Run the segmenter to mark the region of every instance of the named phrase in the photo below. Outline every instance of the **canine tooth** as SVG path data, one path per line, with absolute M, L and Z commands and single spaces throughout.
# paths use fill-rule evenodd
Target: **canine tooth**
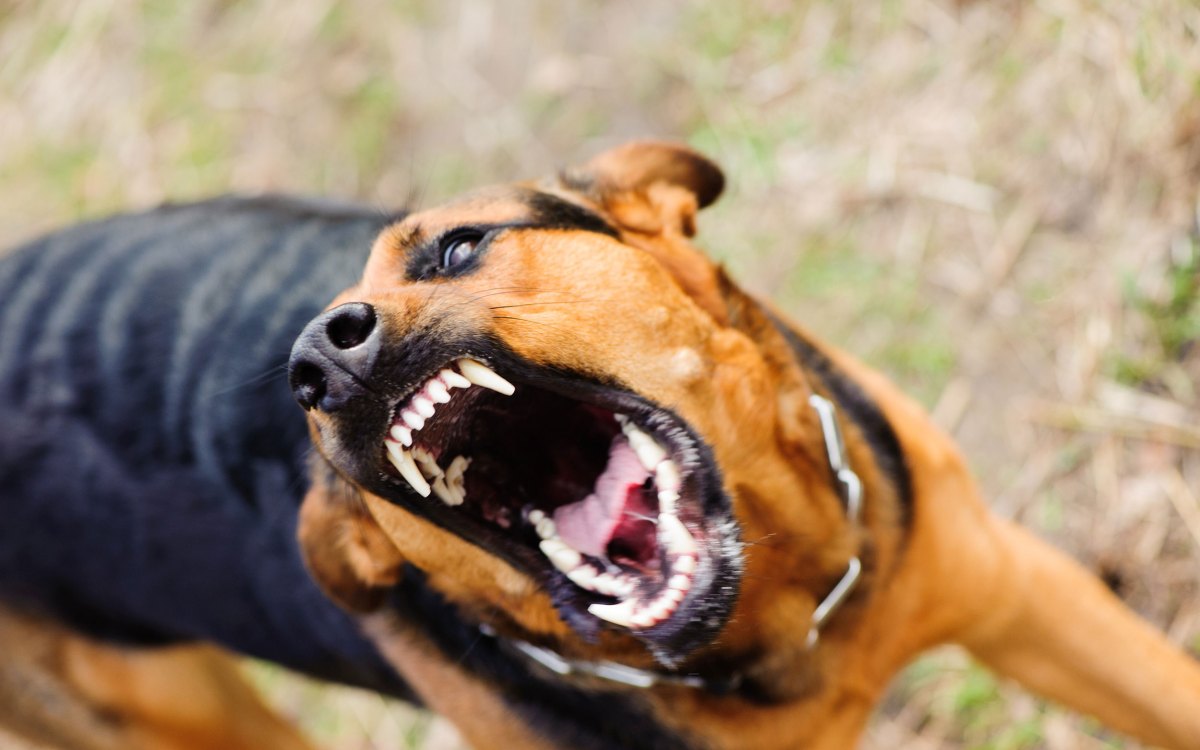
M 446 386 L 442 382 L 435 378 L 430 380 L 425 386 L 425 390 L 428 396 L 434 403 L 443 404 L 448 403 L 451 399 L 450 393 Z
M 623 430 L 630 423 L 629 419 L 625 414 L 615 413 L 614 416 L 615 420 L 620 424 Z
M 433 416 L 435 412 L 434 404 L 430 399 L 422 395 L 417 395 L 412 400 L 411 404 L 414 411 L 423 418 L 427 419 Z
M 401 418 L 414 432 L 422 429 L 425 423 L 425 419 L 415 412 L 409 409 L 406 409 L 401 412 Z
M 685 592 L 689 590 L 691 586 L 691 580 L 689 576 L 681 574 L 676 574 L 671 577 L 668 583 L 669 589 L 681 592 Z
M 438 497 L 448 506 L 460 506 L 465 498 L 457 493 L 447 485 L 444 477 L 439 476 L 432 482 L 432 492 Z
M 681 555 L 672 563 L 671 568 L 673 572 L 686 576 L 690 576 L 696 570 L 696 556 L 690 555 Z
M 392 425 L 390 432 L 391 438 L 407 447 L 411 447 L 413 443 L 411 430 L 407 427 L 400 425 Z
M 640 430 L 631 423 L 627 423 L 623 429 L 630 445 L 633 449 L 642 465 L 648 471 L 653 472 L 668 455 L 652 436 Z
M 529 511 L 527 518 L 529 522 L 535 526 L 543 519 L 546 517 L 545 513 L 539 509 L 536 508 Z
M 512 395 L 515 391 L 515 386 L 486 366 L 472 359 L 462 358 L 457 362 L 462 375 L 472 383 L 508 396 Z
M 397 444 L 390 442 L 386 442 L 388 458 L 402 476 L 412 487 L 415 491 L 423 497 L 429 497 L 431 490 L 430 486 L 421 473 L 410 454 Z
M 442 369 L 439 373 L 439 377 L 444 384 L 449 388 L 468 389 L 471 385 L 471 381 L 455 371 L 448 369 Z
M 679 469 L 675 462 L 668 458 L 659 463 L 655 471 L 655 484 L 660 491 L 669 491 L 678 492 L 681 485 L 681 477 Z
M 662 514 L 659 517 L 658 529 L 660 537 L 664 540 L 666 548 L 677 554 L 684 555 L 694 554 L 696 550 L 696 544 L 694 539 L 677 516 Z
M 630 628 L 634 625 L 631 620 L 636 602 L 632 599 L 609 605 L 593 604 L 588 607 L 589 613 L 598 618 L 619 626 Z
M 565 573 L 578 567 L 582 561 L 581 554 L 559 539 L 555 538 L 541 541 L 539 546 L 544 555 L 549 559 L 556 569 Z
M 660 514 L 675 515 L 677 508 L 677 502 L 680 497 L 679 493 L 675 491 L 667 491 L 666 490 L 658 492 L 659 508 Z

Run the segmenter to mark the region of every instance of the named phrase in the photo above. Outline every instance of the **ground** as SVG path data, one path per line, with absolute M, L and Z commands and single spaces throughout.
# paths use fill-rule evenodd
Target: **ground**
M 1200 153 L 1200 8 L 1184 0 L 999 2 L 742 0 L 738 3 L 515 1 L 503 3 L 303 0 L 14 2 L 0 6 L 0 236 L 5 245 L 79 218 L 222 192 L 294 191 L 364 199 L 382 207 L 428 205 L 469 186 L 547 173 L 633 136 L 682 138 L 713 156 L 728 171 L 728 194 L 701 217 L 701 242 L 748 287 L 775 300 L 808 327 L 881 368 L 927 405 L 962 444 L 996 510 L 1034 528 L 1100 572 L 1137 610 L 1187 647 L 1200 647 L 1200 405 L 1200 248 L 1195 229 Z M 868 748 L 1078 749 L 1136 747 L 993 678 L 952 649 L 926 656 L 897 679 L 864 744 Z M 368 694 L 307 683 L 266 665 L 247 666 L 272 700 L 328 748 L 456 748 L 459 742 L 446 723 Z

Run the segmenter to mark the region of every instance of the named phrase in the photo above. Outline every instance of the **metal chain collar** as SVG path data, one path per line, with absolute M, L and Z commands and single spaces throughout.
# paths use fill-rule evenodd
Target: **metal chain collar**
M 698 675 L 679 675 L 632 667 L 609 661 L 580 661 L 570 660 L 551 650 L 522 640 L 501 638 L 489 625 L 481 624 L 478 628 L 484 636 L 495 638 L 544 668 L 560 676 L 585 676 L 632 687 L 645 689 L 660 685 L 679 685 L 696 688 L 710 688 L 718 684 Z M 857 525 L 861 515 L 863 488 L 860 479 L 850 466 L 841 430 L 836 417 L 836 409 L 831 400 L 813 393 L 808 400 L 817 414 L 822 431 L 829 465 L 850 524 Z M 855 556 L 850 559 L 846 571 L 826 597 L 816 606 L 806 638 L 806 645 L 810 650 L 817 645 L 821 628 L 840 607 L 858 583 L 862 570 L 860 558 Z M 739 681 L 736 677 L 719 685 L 721 692 L 727 691 Z

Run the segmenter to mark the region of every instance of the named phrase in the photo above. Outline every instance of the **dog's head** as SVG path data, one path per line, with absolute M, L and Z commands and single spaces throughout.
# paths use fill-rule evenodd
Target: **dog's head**
M 637 142 L 605 153 L 584 166 L 540 182 L 486 189 L 396 222 L 377 239 L 360 283 L 344 292 L 298 339 L 291 360 L 291 385 L 308 415 L 317 450 L 334 471 L 313 490 L 327 503 L 331 483 L 362 499 L 381 541 L 315 539 L 305 531 L 307 553 L 320 579 L 344 601 L 363 603 L 343 589 L 351 583 L 386 586 L 402 562 L 415 564 L 448 599 L 495 627 L 575 653 L 595 653 L 636 662 L 646 646 L 661 663 L 673 664 L 726 631 L 740 598 L 737 621 L 758 639 L 784 635 L 758 621 L 785 606 L 787 638 L 798 641 L 814 602 L 808 590 L 791 599 L 778 584 L 806 577 L 823 582 L 845 559 L 824 547 L 842 528 L 836 499 L 826 485 L 820 439 L 805 404 L 808 389 L 773 325 L 691 243 L 697 210 L 717 199 L 724 182 L 718 167 L 684 146 Z M 335 573 L 324 572 L 321 562 L 338 543 L 351 548 Z M 765 542 L 748 556 L 744 542 Z

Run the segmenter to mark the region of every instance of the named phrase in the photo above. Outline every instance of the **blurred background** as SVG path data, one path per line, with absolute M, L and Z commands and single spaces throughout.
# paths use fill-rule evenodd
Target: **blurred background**
M 993 2 L 740 0 L 736 2 L 523 0 L 506 1 L 158 0 L 0 1 L 0 238 L 5 246 L 81 218 L 226 192 L 284 191 L 357 198 L 382 207 L 429 205 L 470 186 L 545 174 L 628 138 L 648 135 L 686 140 L 722 163 L 730 180 L 725 198 L 701 217 L 701 243 L 752 290 L 775 299 L 806 326 L 883 370 L 919 399 L 958 438 L 996 510 L 1038 530 L 1100 573 L 1132 606 L 1194 652 L 1200 645 L 1200 345 L 1200 257 L 1195 228 L 1200 166 L 1200 8 L 1187 0 Z M 923 658 L 896 680 L 864 746 L 868 748 L 1131 748 L 1088 721 L 1047 706 L 946 649 Z M 309 683 L 267 665 L 246 665 L 269 699 L 327 748 L 459 748 L 459 739 L 446 723 L 364 693 Z

